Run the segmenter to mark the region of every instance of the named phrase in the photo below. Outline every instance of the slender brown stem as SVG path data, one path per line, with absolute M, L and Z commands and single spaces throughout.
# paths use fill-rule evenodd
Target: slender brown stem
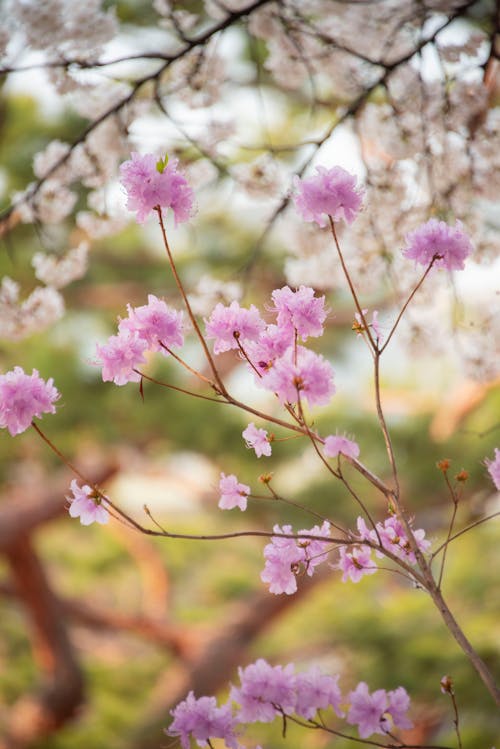
M 395 322 L 383 346 L 378 350 L 381 355 L 388 345 L 400 322 L 408 306 L 428 275 L 438 257 L 434 256 L 425 271 L 423 275 L 411 293 L 401 309 Z
M 43 432 L 37 425 L 33 420 L 31 425 L 42 439 L 59 458 L 76 476 L 85 483 L 88 483 L 86 478 L 83 475 L 64 455 L 54 444 Z
M 464 528 L 454 534 L 445 542 L 438 547 L 433 553 L 431 557 L 432 559 L 446 546 L 451 542 L 458 538 L 462 535 L 480 525 L 496 517 L 500 516 L 500 510 L 476 521 L 470 524 Z
M 209 401 L 224 404 L 228 402 L 214 397 L 213 397 L 187 390 L 171 384 L 163 382 L 148 375 L 139 370 L 134 368 L 133 371 L 140 375 L 144 379 L 160 386 L 198 398 Z
M 214 389 L 217 390 L 215 383 L 200 372 L 192 367 L 179 356 L 172 350 L 163 343 L 164 342 L 159 341 L 159 345 L 170 355 L 179 363 L 192 374 L 204 382 L 209 385 Z

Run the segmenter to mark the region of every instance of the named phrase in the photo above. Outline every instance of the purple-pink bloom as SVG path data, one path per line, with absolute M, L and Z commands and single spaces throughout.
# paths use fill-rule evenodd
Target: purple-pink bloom
M 445 268 L 450 271 L 463 269 L 465 260 L 473 251 L 472 245 L 467 235 L 463 230 L 461 222 L 457 221 L 454 227 L 436 219 L 431 219 L 405 237 L 407 245 L 402 252 L 408 259 L 414 259 L 417 263 L 427 266 L 436 258 L 435 266 L 439 268 Z
M 389 704 L 386 712 L 391 715 L 394 726 L 403 730 L 412 728 L 413 724 L 406 714 L 410 707 L 410 698 L 405 689 L 401 686 L 394 690 L 387 693 Z
M 231 686 L 230 698 L 240 705 L 238 720 L 245 723 L 254 722 L 272 722 L 276 716 L 280 714 L 275 706 L 279 706 L 285 713 L 293 713 L 295 705 L 295 679 L 293 663 L 286 666 L 271 666 L 263 658 L 243 669 L 239 668 L 240 687 Z
M 55 413 L 54 402 L 61 396 L 53 384 L 53 378 L 45 381 L 40 377 L 38 371 L 34 368 L 31 375 L 26 375 L 21 367 L 17 366 L 14 369 L 0 376 L 0 428 L 7 428 L 12 437 L 23 432 L 31 425 L 34 417 L 41 418 L 43 413 Z
M 266 430 L 255 427 L 254 423 L 252 421 L 242 433 L 242 435 L 248 447 L 254 449 L 257 457 L 266 456 L 270 456 L 272 451 L 271 445 L 268 438 L 268 434 Z
M 416 558 L 414 553 L 411 548 L 405 529 L 396 516 L 391 516 L 385 519 L 383 523 L 379 522 L 376 525 L 378 536 L 374 529 L 369 531 L 363 519 L 359 517 L 357 523 L 358 530 L 361 540 L 368 540 L 375 544 L 379 544 L 379 537 L 383 548 L 411 564 L 416 564 Z M 413 535 L 418 549 L 422 552 L 426 552 L 432 543 L 425 538 L 425 529 L 413 530 Z M 376 554 L 379 558 L 384 556 L 382 552 L 376 550 Z
M 134 334 L 145 343 L 147 348 L 152 351 L 157 351 L 161 350 L 164 355 L 169 355 L 160 344 L 170 348 L 174 346 L 182 346 L 184 341 L 182 329 L 182 313 L 169 307 L 164 301 L 159 299 L 151 293 L 148 297 L 148 304 L 134 308 L 128 305 L 128 317 L 119 321 L 119 333 L 126 332 Z
M 495 456 L 493 460 L 486 458 L 485 463 L 487 467 L 488 472 L 496 488 L 500 491 L 500 450 L 497 448 L 495 448 Z
M 104 346 L 96 345 L 96 353 L 98 358 L 94 363 L 102 368 L 102 381 L 112 381 L 117 385 L 122 386 L 129 382 L 140 382 L 140 375 L 133 371 L 139 364 L 145 363 L 144 352 L 146 348 L 146 342 L 135 334 L 124 330 L 115 336 L 111 336 Z
M 210 739 L 221 738 L 229 749 L 237 749 L 238 745 L 236 730 L 236 722 L 229 704 L 218 707 L 215 697 L 206 696 L 196 699 L 191 691 L 185 700 L 179 703 L 171 712 L 174 719 L 166 732 L 170 736 L 179 737 L 182 749 L 190 749 L 190 738 L 193 738 L 200 747 L 205 747 Z
M 273 324 L 269 324 L 261 334 L 256 342 L 251 342 L 246 344 L 246 351 L 251 362 L 262 375 L 266 373 L 273 365 L 276 359 L 282 356 L 293 343 L 293 333 L 289 329 L 285 329 Z
M 377 570 L 377 566 L 372 558 L 370 548 L 356 546 L 347 551 L 344 546 L 339 548 L 339 563 L 335 566 L 343 572 L 342 578 L 342 582 L 347 582 L 348 579 L 355 583 L 361 580 L 364 575 L 373 575 Z
M 313 667 L 307 671 L 297 674 L 295 681 L 296 698 L 295 711 L 296 714 L 307 719 L 312 719 L 319 709 L 326 709 L 331 706 L 339 717 L 345 715 L 341 709 L 342 695 L 338 683 L 338 676 L 333 677 L 322 673 L 318 667 Z
M 245 511 L 247 507 L 247 499 L 250 492 L 250 487 L 246 485 L 239 483 L 236 476 L 232 474 L 227 476 L 221 472 L 219 484 L 220 498 L 218 505 L 220 509 L 232 509 L 238 506 L 241 511 Z
M 272 291 L 272 298 L 275 305 L 274 309 L 277 313 L 277 325 L 283 329 L 289 328 L 294 334 L 295 330 L 304 342 L 309 336 L 318 337 L 323 334 L 323 324 L 327 315 L 325 308 L 325 297 L 315 297 L 313 288 L 302 286 L 295 292 L 287 286 Z
M 186 179 L 178 170 L 178 159 L 171 159 L 162 171 L 157 168 L 158 161 L 157 157 L 151 154 L 141 155 L 137 153 L 131 153 L 132 158 L 120 165 L 121 181 L 128 195 L 127 208 L 133 211 L 137 211 L 137 221 L 142 224 L 155 207 L 170 208 L 174 211 L 175 224 L 187 221 L 192 216 L 193 202 L 193 192 Z
M 79 517 L 82 525 L 89 525 L 94 522 L 102 524 L 107 524 L 109 517 L 109 513 L 102 504 L 100 496 L 92 488 L 87 485 L 80 487 L 75 479 L 70 486 L 73 496 L 66 496 L 70 503 L 69 508 L 69 515 L 74 518 Z
M 315 221 L 322 227 L 326 226 L 325 214 L 337 221 L 343 218 L 348 223 L 352 223 L 361 207 L 363 194 L 362 189 L 356 189 L 356 178 L 340 167 L 335 167 L 328 169 L 320 166 L 316 168 L 317 175 L 307 179 L 296 177 L 294 183 L 297 191 L 294 197 L 295 205 L 305 221 L 310 222 Z
M 307 400 L 309 405 L 326 405 L 335 391 L 332 366 L 322 356 L 302 346 L 288 348 L 284 355 L 275 360 L 274 364 L 259 381 L 263 387 L 276 393 L 282 404 L 297 402 L 299 398 Z
M 284 538 L 280 536 L 273 536 L 270 543 L 264 548 L 265 566 L 261 574 L 261 580 L 269 585 L 270 592 L 274 594 L 286 593 L 290 595 L 296 592 L 297 588 L 296 575 L 302 567 L 311 577 L 316 567 L 325 561 L 330 548 L 330 525 L 326 520 L 321 527 L 316 526 L 298 531 L 297 536 L 308 535 L 324 537 L 326 541 L 305 538 L 301 539 Z M 292 525 L 283 526 L 275 525 L 273 531 L 278 534 L 293 535 Z
M 378 733 L 385 734 L 390 728 L 387 719 L 384 714 L 388 706 L 388 698 L 385 690 L 381 689 L 374 692 L 370 695 L 367 684 L 361 681 L 353 692 L 351 691 L 348 696 L 350 706 L 347 717 L 347 721 L 352 725 L 357 725 L 360 738 L 366 738 L 374 733 Z
M 344 436 L 334 435 L 330 435 L 324 439 L 324 452 L 325 456 L 330 458 L 337 457 L 340 453 L 353 459 L 358 458 L 360 452 L 358 444 L 354 441 L 350 440 Z
M 249 342 L 256 342 L 266 327 L 265 322 L 261 319 L 259 311 L 253 304 L 249 309 L 241 308 L 237 301 L 233 301 L 229 306 L 225 306 L 221 303 L 217 304 L 210 317 L 206 322 L 206 332 L 207 338 L 215 338 L 214 353 L 218 354 L 233 349 L 239 349 L 238 342 L 243 345 Z

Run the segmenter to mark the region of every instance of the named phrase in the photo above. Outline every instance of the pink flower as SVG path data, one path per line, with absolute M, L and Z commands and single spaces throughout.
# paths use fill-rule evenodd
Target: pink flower
M 152 351 L 162 351 L 165 356 L 169 354 L 161 347 L 160 342 L 170 348 L 174 346 L 182 346 L 184 341 L 182 329 L 182 313 L 167 306 L 165 302 L 150 294 L 148 298 L 148 304 L 134 309 L 128 305 L 128 318 L 119 321 L 119 333 L 127 332 L 131 334 L 137 334 L 137 338 L 142 340 L 148 349 Z
M 496 488 L 500 491 L 500 450 L 497 448 L 495 448 L 495 457 L 493 460 L 485 459 L 485 463 L 487 467 L 488 472 Z
M 356 178 L 340 167 L 329 169 L 322 167 L 316 167 L 317 175 L 307 179 L 295 178 L 295 185 L 297 192 L 294 198 L 296 206 L 305 221 L 310 222 L 315 221 L 323 228 L 326 224 L 324 214 L 331 216 L 335 222 L 342 218 L 348 223 L 352 223 L 361 207 L 363 192 L 356 189 Z
M 428 266 L 434 258 L 438 258 L 435 263 L 436 267 L 452 270 L 460 270 L 464 268 L 464 262 L 466 258 L 473 250 L 470 240 L 463 230 L 461 222 L 457 221 L 454 228 L 436 219 L 431 219 L 406 236 L 407 245 L 402 252 L 407 258 L 414 259 L 417 263 Z
M 325 438 L 324 447 L 324 453 L 326 457 L 331 458 L 338 456 L 340 453 L 353 459 L 357 459 L 360 452 L 358 444 L 354 441 L 350 440 L 344 436 L 334 435 L 330 435 Z
M 266 326 L 261 318 L 258 309 L 252 304 L 249 309 L 241 308 L 236 300 L 227 307 L 218 302 L 206 324 L 206 334 L 208 338 L 215 338 L 214 353 L 218 354 L 233 349 L 238 349 L 238 340 L 242 346 L 248 342 L 256 342 Z
M 26 375 L 21 367 L 17 366 L 12 370 L 0 376 L 0 428 L 7 428 L 12 437 L 23 432 L 30 426 L 34 417 L 41 418 L 43 413 L 55 413 L 54 402 L 61 396 L 53 384 L 52 378 L 46 381 L 39 377 L 38 371 L 34 369 L 31 375 Z
M 247 342 L 246 349 L 248 355 L 253 364 L 261 374 L 265 374 L 273 365 L 276 359 L 282 356 L 293 343 L 293 332 L 270 323 L 261 334 L 256 342 Z
M 125 330 L 115 336 L 111 336 L 104 346 L 96 345 L 96 353 L 99 358 L 94 364 L 102 366 L 102 381 L 112 381 L 117 385 L 122 386 L 129 382 L 140 382 L 140 375 L 133 371 L 138 365 L 145 363 L 144 353 L 147 343 L 136 335 Z
M 232 509 L 238 506 L 241 511 L 245 511 L 247 507 L 247 499 L 250 492 L 250 487 L 246 485 L 239 483 L 235 475 L 226 475 L 222 472 L 220 475 L 219 489 L 221 496 L 218 505 L 220 509 Z
M 318 667 L 313 667 L 307 671 L 296 675 L 295 684 L 296 696 L 295 713 L 298 715 L 307 719 L 312 719 L 319 709 L 326 709 L 331 706 L 339 717 L 343 717 L 343 713 L 341 709 L 342 695 L 337 683 L 338 681 L 338 676 L 333 677 L 322 673 Z
M 82 525 L 89 525 L 94 522 L 105 524 L 108 522 L 109 516 L 108 512 L 101 503 L 101 499 L 92 488 L 87 485 L 80 487 L 75 479 L 73 480 L 70 487 L 74 497 L 65 497 L 70 501 L 69 512 L 70 516 L 74 518 L 79 517 Z
M 276 393 L 282 404 L 297 402 L 299 398 L 307 400 L 310 406 L 317 405 L 326 405 L 335 391 L 333 380 L 333 371 L 330 364 L 320 355 L 302 346 L 290 347 L 285 354 L 276 360 L 268 372 L 261 378 L 260 383 L 263 387 Z
M 381 333 L 380 326 L 378 318 L 378 310 L 374 310 L 372 314 L 372 319 L 369 324 L 366 317 L 368 310 L 369 309 L 365 308 L 362 311 L 366 321 L 367 321 L 368 327 L 371 327 L 375 335 L 375 339 L 379 344 L 383 342 L 383 337 Z M 356 311 L 355 318 L 358 325 L 353 325 L 353 328 L 356 332 L 358 336 L 362 335 L 364 331 L 364 327 L 363 320 L 360 314 Z
M 321 527 L 315 526 L 309 530 L 305 529 L 299 531 L 297 535 L 304 535 L 323 536 L 325 541 L 310 539 L 291 539 L 280 536 L 273 536 L 270 543 L 264 548 L 265 566 L 261 574 L 261 580 L 269 585 L 270 592 L 274 594 L 286 593 L 290 595 L 296 592 L 297 588 L 296 576 L 300 569 L 305 569 L 308 575 L 312 576 L 316 567 L 327 559 L 330 544 L 328 540 L 330 529 L 329 523 L 325 521 Z M 275 525 L 273 531 L 278 534 L 293 535 L 292 527 L 288 524 L 282 527 Z
M 286 286 L 271 293 L 277 315 L 277 325 L 283 329 L 289 328 L 293 334 L 295 330 L 304 342 L 309 336 L 318 337 L 323 334 L 323 324 L 327 315 L 325 308 L 325 297 L 315 297 L 313 288 L 301 286 L 296 292 Z
M 176 224 L 187 221 L 192 216 L 193 198 L 193 193 L 185 178 L 177 169 L 178 163 L 177 159 L 173 159 L 162 169 L 158 167 L 159 161 L 153 154 L 147 154 L 142 156 L 137 153 L 132 153 L 132 159 L 123 163 L 120 168 L 122 183 L 128 195 L 127 208 L 133 211 L 137 211 L 137 221 L 142 224 L 155 207 L 172 208 Z
M 357 725 L 360 738 L 366 738 L 374 733 L 379 733 L 384 734 L 390 729 L 389 724 L 384 714 L 388 706 L 388 699 L 385 690 L 380 689 L 370 694 L 366 683 L 360 682 L 354 691 L 351 691 L 348 696 L 349 703 L 351 703 L 347 717 L 347 721 L 352 725 Z
M 377 566 L 371 556 L 371 549 L 363 547 L 353 547 L 349 552 L 344 547 L 340 547 L 339 552 L 340 556 L 338 565 L 335 566 L 343 572 L 342 582 L 346 582 L 349 578 L 353 582 L 359 582 L 364 575 L 373 575 L 377 570 Z
M 244 669 L 239 668 L 240 687 L 231 686 L 231 699 L 238 703 L 241 708 L 237 718 L 241 722 L 272 722 L 279 713 L 275 706 L 281 707 L 285 712 L 293 713 L 295 704 L 295 679 L 293 663 L 284 667 L 280 666 L 273 667 L 263 659 L 259 659 L 256 663 L 250 665 Z
M 174 719 L 166 732 L 170 736 L 179 737 L 182 748 L 189 749 L 191 736 L 200 747 L 205 747 L 210 739 L 222 738 L 229 749 L 237 749 L 238 745 L 236 730 L 236 722 L 229 704 L 217 707 L 216 698 L 206 696 L 196 699 L 191 691 L 185 700 L 179 703 L 171 713 Z
M 378 522 L 376 526 L 383 548 L 411 564 L 415 564 L 416 560 L 415 555 L 411 548 L 406 532 L 403 526 L 396 516 L 391 516 L 382 523 Z M 369 530 L 366 525 L 363 519 L 359 517 L 357 523 L 358 530 L 361 540 L 369 540 L 373 543 L 378 544 L 379 542 L 375 530 Z M 431 542 L 425 539 L 425 530 L 421 529 L 413 530 L 413 536 L 420 551 L 425 552 L 430 547 Z M 375 551 L 378 557 L 383 557 L 383 553 L 379 551 Z
M 248 447 L 254 449 L 257 457 L 266 456 L 270 456 L 272 451 L 271 445 L 268 438 L 266 430 L 257 428 L 252 421 L 243 432 L 242 435 Z
M 413 727 L 413 723 L 408 718 L 406 714 L 410 707 L 410 700 L 409 696 L 404 688 L 400 686 L 395 690 L 388 692 L 388 698 L 389 704 L 386 712 L 391 715 L 394 726 L 400 729 L 409 729 Z

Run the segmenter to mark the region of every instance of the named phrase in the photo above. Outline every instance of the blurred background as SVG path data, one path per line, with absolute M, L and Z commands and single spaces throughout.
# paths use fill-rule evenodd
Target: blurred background
M 354 310 L 326 231 L 302 223 L 289 203 L 294 174 L 309 176 L 317 165 L 349 168 L 366 187 L 365 208 L 357 222 L 340 236 L 363 306 L 377 310 L 386 335 L 419 272 L 400 256 L 405 234 L 430 217 L 463 222 L 476 249 L 460 277 L 438 272 L 428 279 L 382 361 L 383 402 L 394 443 L 405 503 L 436 548 L 445 539 L 453 504 L 436 461 L 450 459 L 450 479 L 464 469 L 469 477 L 460 487 L 457 530 L 500 509 L 483 461 L 499 446 L 499 201 L 499 3 L 483 1 L 279 2 L 95 2 L 3 0 L 0 27 L 0 206 L 0 366 L 2 373 L 17 365 L 53 378 L 61 394 L 57 414 L 43 420 L 44 432 L 86 475 L 141 523 L 150 524 L 143 505 L 169 530 L 194 534 L 270 528 L 276 523 L 310 528 L 308 513 L 272 502 L 254 501 L 245 515 L 217 510 L 219 473 L 234 473 L 260 495 L 259 475 L 272 471 L 274 488 L 285 497 L 353 528 L 358 512 L 344 490 L 331 481 L 311 447 L 300 438 L 273 444 L 273 458 L 256 459 L 240 436 L 249 419 L 242 413 L 149 384 L 120 387 L 102 382 L 94 347 L 115 333 L 116 319 L 154 294 L 181 308 L 156 223 L 134 224 L 117 179 L 117 166 L 135 150 L 178 156 L 196 192 L 197 214 L 188 225 L 167 228 L 179 271 L 201 320 L 219 300 L 270 306 L 272 289 L 309 283 L 326 296 L 330 310 L 326 335 L 313 346 L 334 364 L 337 392 L 330 406 L 312 414 L 320 434 L 347 433 L 359 442 L 363 462 L 384 479 L 391 476 L 375 411 L 370 353 L 352 329 Z M 68 516 L 65 498 L 72 475 L 32 430 L 13 439 L 3 429 L 0 435 L 0 747 L 144 749 L 168 745 L 169 710 L 189 692 L 225 696 L 238 668 L 258 658 L 337 673 L 346 693 L 362 679 L 373 689 L 404 686 L 411 695 L 414 730 L 405 734 L 406 743 L 456 746 L 452 706 L 438 685 L 445 673 L 454 679 L 464 748 L 492 746 L 500 731 L 493 703 L 424 594 L 390 570 L 348 585 L 333 570 L 300 581 L 296 596 L 271 596 L 260 580 L 263 542 L 251 538 L 212 543 L 147 538 L 116 522 L 85 528 Z M 498 522 L 493 519 L 455 540 L 448 551 L 443 592 L 471 640 L 493 671 L 499 667 Z M 327 735 L 290 726 L 285 740 L 279 724 L 253 728 L 243 743 L 274 749 L 299 740 L 306 749 L 334 744 Z M 254 383 L 239 360 L 228 353 L 217 360 L 233 395 L 278 414 L 277 406 Z M 199 384 L 170 360 L 156 357 L 146 365 L 150 376 L 196 390 Z M 351 470 L 350 478 L 377 519 L 386 516 L 378 496 Z M 185 347 L 190 363 L 203 367 L 202 354 L 193 340 Z M 340 749 L 354 742 L 334 739 Z

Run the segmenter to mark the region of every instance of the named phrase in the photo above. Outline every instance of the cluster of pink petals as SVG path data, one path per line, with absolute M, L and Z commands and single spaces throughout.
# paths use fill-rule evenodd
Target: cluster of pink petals
M 248 447 L 253 448 L 257 457 L 265 456 L 270 457 L 272 450 L 267 431 L 256 427 L 252 421 L 242 433 L 242 435 Z
M 338 717 L 344 717 L 343 705 L 347 707 L 347 721 L 352 725 L 357 725 L 360 738 L 366 738 L 375 733 L 385 734 L 396 728 L 404 729 L 411 728 L 412 724 L 407 715 L 410 705 L 408 694 L 402 686 L 392 691 L 378 690 L 370 694 L 367 684 L 361 681 L 347 696 L 343 696 L 338 685 L 338 676 L 325 675 L 316 665 L 303 672 L 297 672 L 293 664 L 272 666 L 265 659 L 259 659 L 245 668 L 239 668 L 239 686 L 231 685 L 230 698 L 237 706 L 235 715 L 229 702 L 219 708 L 214 697 L 195 698 L 192 692 L 172 712 L 174 720 L 166 732 L 170 736 L 179 737 L 182 749 L 189 749 L 189 742 L 192 737 L 200 746 L 205 746 L 212 738 L 222 738 L 229 749 L 236 749 L 238 726 L 244 723 L 268 723 L 284 715 L 295 715 L 307 720 L 314 719 L 318 711 L 332 708 Z
M 95 522 L 102 524 L 107 524 L 109 517 L 109 513 L 102 504 L 100 499 L 92 488 L 87 485 L 80 487 L 75 479 L 70 486 L 73 496 L 66 497 L 70 503 L 69 508 L 69 515 L 74 518 L 79 517 L 82 525 L 89 525 Z
M 489 474 L 496 488 L 500 491 L 500 450 L 497 448 L 495 448 L 495 456 L 494 460 L 486 459 L 485 462 Z
M 415 555 L 411 548 L 406 532 L 403 526 L 396 516 L 390 516 L 383 522 L 376 523 L 376 527 L 378 532 L 378 536 L 374 529 L 370 530 L 366 525 L 363 519 L 359 517 L 357 522 L 358 532 L 362 540 L 368 540 L 374 544 L 378 544 L 380 539 L 383 548 L 410 564 L 415 564 L 416 560 Z M 426 552 L 432 543 L 425 539 L 425 529 L 413 530 L 413 535 L 418 548 L 422 552 Z M 377 557 L 384 557 L 383 552 L 376 551 Z
M 141 155 L 137 153 L 131 153 L 132 158 L 120 165 L 121 182 L 127 192 L 127 209 L 137 212 L 137 221 L 142 224 L 154 208 L 160 207 L 173 210 L 176 225 L 190 219 L 193 209 L 193 192 L 186 179 L 178 170 L 178 159 L 172 159 L 162 171 L 158 167 L 158 158 L 151 154 Z
M 226 746 L 230 749 L 237 749 L 238 745 L 236 730 L 237 722 L 233 715 L 232 709 L 229 703 L 218 708 L 216 698 L 206 696 L 196 699 L 191 691 L 185 700 L 179 703 L 171 712 L 173 720 L 167 731 L 168 735 L 178 737 L 183 749 L 189 749 L 191 737 L 201 747 L 207 746 L 210 739 L 219 738 L 224 740 Z
M 168 355 L 166 348 L 184 345 L 182 313 L 171 308 L 162 300 L 153 295 L 148 295 L 148 304 L 135 308 L 128 306 L 128 317 L 119 321 L 118 334 L 109 338 L 105 345 L 96 345 L 97 359 L 94 364 L 101 366 L 103 381 L 112 381 L 117 385 L 122 386 L 129 382 L 140 382 L 140 375 L 134 370 L 146 361 L 145 356 L 146 351 L 161 351 L 164 355 Z
M 250 342 L 258 341 L 260 334 L 265 330 L 266 324 L 261 318 L 258 309 L 252 304 L 249 309 L 241 308 L 237 301 L 233 301 L 228 307 L 218 302 L 206 324 L 206 334 L 209 339 L 215 338 L 214 353 L 218 354 L 233 349 L 239 349 L 238 342 L 243 346 Z
M 312 576 L 316 567 L 327 560 L 331 545 L 328 540 L 330 536 L 330 525 L 326 520 L 321 527 L 315 526 L 309 530 L 305 529 L 298 531 L 297 536 L 305 535 L 322 536 L 325 540 L 283 538 L 283 535 L 294 535 L 291 525 L 285 525 L 281 528 L 276 524 L 273 529 L 274 533 L 281 534 L 272 537 L 271 542 L 264 548 L 265 566 L 261 574 L 261 580 L 268 585 L 270 592 L 274 594 L 284 594 L 291 595 L 297 591 L 297 574 L 304 569 L 309 576 Z
M 327 224 L 325 216 L 329 216 L 335 221 L 342 219 L 349 223 L 353 222 L 361 208 L 363 195 L 363 191 L 356 188 L 356 177 L 340 167 L 335 167 L 328 169 L 320 166 L 316 168 L 317 174 L 310 178 L 305 179 L 295 178 L 296 193 L 294 197 L 295 204 L 303 219 L 308 222 L 317 222 L 322 228 Z
M 450 271 L 463 269 L 465 259 L 472 253 L 473 248 L 469 238 L 463 230 L 461 222 L 457 221 L 454 227 L 436 219 L 431 219 L 405 237 L 407 245 L 402 252 L 407 258 L 412 259 L 424 266 L 428 266 L 434 258 L 436 258 L 435 267 L 445 268 Z
M 355 583 L 359 582 L 364 575 L 373 575 L 377 570 L 377 566 L 372 558 L 371 549 L 368 547 L 355 546 L 348 549 L 341 547 L 339 549 L 339 562 L 335 567 L 343 572 L 342 578 L 342 582 L 347 582 L 348 579 Z
M 385 734 L 394 728 L 407 729 L 413 726 L 412 722 L 406 717 L 410 704 L 409 696 L 404 688 L 400 687 L 395 690 L 387 692 L 382 689 L 374 691 L 371 695 L 366 683 L 360 682 L 354 691 L 350 692 L 348 697 L 350 705 L 346 720 L 352 725 L 357 725 L 360 738 L 364 739 L 375 733 Z
M 54 402 L 61 396 L 53 384 L 53 378 L 45 381 L 40 377 L 38 371 L 34 369 L 31 375 L 26 375 L 21 367 L 17 366 L 12 370 L 0 376 L 0 428 L 7 428 L 12 437 L 23 432 L 31 425 L 34 417 L 41 418 L 43 413 L 55 413 Z
M 323 333 L 323 324 L 327 315 L 325 307 L 325 297 L 316 297 L 313 289 L 302 285 L 296 292 L 287 286 L 273 291 L 272 298 L 275 305 L 274 309 L 277 313 L 277 326 L 284 331 L 289 330 L 292 336 L 296 333 L 304 341 L 309 337 L 320 337 Z
M 333 370 L 329 362 L 322 356 L 302 346 L 290 346 L 282 357 L 275 360 L 273 365 L 262 377 L 259 382 L 263 387 L 275 393 L 282 404 L 299 402 L 297 400 L 306 400 L 309 406 L 328 404 L 335 391 L 335 386 L 333 380 Z
M 250 487 L 238 482 L 237 477 L 233 474 L 226 476 L 223 472 L 220 475 L 219 487 L 220 497 L 218 505 L 220 509 L 230 510 L 238 506 L 241 511 L 245 511 L 247 507 L 247 499 L 250 493 Z
M 360 451 L 358 444 L 355 441 L 351 440 L 344 436 L 334 435 L 330 435 L 325 438 L 324 445 L 324 453 L 326 457 L 331 458 L 336 457 L 340 454 L 342 454 L 353 459 L 357 459 L 359 455 Z

